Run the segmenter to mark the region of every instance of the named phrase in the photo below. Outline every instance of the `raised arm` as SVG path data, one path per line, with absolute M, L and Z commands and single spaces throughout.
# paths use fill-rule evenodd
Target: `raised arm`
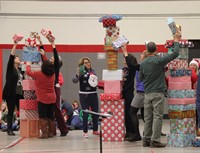
M 51 44 L 53 49 L 54 62 L 54 66 L 55 76 L 56 83 L 59 83 L 59 71 L 60 67 L 59 62 L 59 58 L 55 43 L 54 41 L 50 41 Z
M 121 48 L 123 53 L 123 54 L 126 61 L 126 63 L 129 68 L 130 69 L 134 69 L 139 71 L 140 65 L 141 64 L 137 64 L 137 63 L 133 61 L 133 59 L 130 55 L 129 53 L 128 55 L 127 46 L 125 43 L 124 46 L 123 44 Z
M 39 48 L 39 52 L 41 55 L 42 60 L 43 62 L 47 60 L 48 60 L 48 59 L 44 50 L 43 44 L 40 36 L 38 34 L 37 37 L 36 37 L 39 43 L 40 47 Z
M 165 65 L 177 57 L 178 57 L 179 53 L 179 41 L 181 38 L 181 34 L 179 29 L 177 27 L 177 32 L 176 32 L 174 36 L 173 34 L 174 42 L 174 49 L 173 53 L 167 55 L 161 58 L 159 58 L 159 60 L 160 62 L 165 64 Z

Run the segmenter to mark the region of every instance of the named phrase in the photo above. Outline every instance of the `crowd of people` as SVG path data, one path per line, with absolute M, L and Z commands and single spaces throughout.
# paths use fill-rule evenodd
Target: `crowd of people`
M 36 36 L 40 44 L 39 51 L 43 61 L 40 71 L 31 71 L 31 62 L 27 61 L 26 63 L 27 67 L 25 73 L 34 78 L 38 103 L 38 110 L 40 127 L 41 133 L 40 138 L 46 139 L 54 137 L 56 134 L 56 127 L 58 127 L 60 131 L 60 136 L 66 136 L 70 130 L 79 129 L 83 130 L 83 137 L 88 138 L 88 130 L 90 127 L 93 131 L 92 135 L 99 135 L 98 128 L 98 116 L 91 116 L 87 113 L 81 111 L 84 110 L 91 110 L 95 112 L 99 112 L 99 103 L 97 90 L 98 78 L 92 66 L 91 60 L 87 57 L 81 58 L 77 66 L 77 72 L 73 79 L 73 83 L 79 83 L 79 97 L 81 108 L 78 101 L 70 102 L 61 99 L 61 87 L 64 82 L 60 69 L 63 65 L 62 60 L 57 51 L 56 46 L 54 41 L 49 41 L 52 46 L 53 52 L 52 58 L 47 59 L 41 39 L 39 35 Z M 138 115 L 138 111 L 141 110 L 141 116 L 144 122 L 143 139 L 143 147 L 164 147 L 167 145 L 159 141 L 162 134 L 163 117 L 164 109 L 164 105 L 166 101 L 167 84 L 165 72 L 167 63 L 175 59 L 179 54 L 179 41 L 182 37 L 178 28 L 176 33 L 173 37 L 174 41 L 174 50 L 173 52 L 162 57 L 158 56 L 158 52 L 156 44 L 153 42 L 149 42 L 146 46 L 146 50 L 142 52 L 139 63 L 134 55 L 128 53 L 126 43 L 121 48 L 124 57 L 123 78 L 123 88 L 122 93 L 125 104 L 125 127 L 126 131 L 125 140 L 132 141 L 141 141 L 142 137 L 140 133 Z M 19 112 L 19 100 L 23 99 L 22 82 L 24 78 L 24 73 L 19 69 L 20 59 L 15 53 L 18 42 L 15 41 L 8 60 L 6 75 L 6 82 L 3 91 L 3 101 L 1 108 L 1 127 L 3 131 L 6 131 L 9 136 L 15 136 L 14 130 L 19 130 L 19 120 L 16 116 L 15 110 Z M 200 97 L 200 81 L 198 77 L 199 73 L 199 64 L 197 60 L 192 60 L 189 65 L 192 71 L 191 82 L 192 80 L 192 89 L 197 89 L 197 113 L 200 117 Z M 198 119 L 197 121 L 198 129 L 200 129 L 200 122 Z M 198 130 L 198 134 L 200 134 L 200 130 Z M 136 91 L 133 90 L 136 86 Z

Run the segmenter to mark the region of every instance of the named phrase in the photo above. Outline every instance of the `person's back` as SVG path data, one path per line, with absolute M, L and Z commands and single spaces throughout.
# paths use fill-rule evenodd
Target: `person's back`
M 139 78 L 142 82 L 143 81 L 145 88 L 145 93 L 159 92 L 163 92 L 167 90 L 167 88 L 165 80 L 165 65 L 169 62 L 178 57 L 179 52 L 179 48 L 177 46 L 180 44 L 176 43 L 175 44 L 175 48 L 174 52 L 163 57 L 160 57 L 158 56 L 154 53 L 156 50 L 153 52 L 149 52 L 150 54 L 142 63 L 140 69 L 140 74 Z M 155 45 L 155 43 L 151 42 L 149 43 L 154 43 L 151 45 Z

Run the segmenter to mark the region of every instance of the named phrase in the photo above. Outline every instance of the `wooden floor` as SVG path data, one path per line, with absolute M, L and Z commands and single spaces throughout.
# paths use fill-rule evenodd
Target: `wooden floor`
M 49 139 L 26 138 L 22 138 L 19 136 L 19 132 L 15 132 L 17 136 L 7 136 L 7 133 L 3 132 L 0 132 L 0 152 L 7 153 L 98 153 L 100 152 L 99 137 L 97 136 L 91 135 L 92 131 L 89 131 L 89 138 L 85 139 L 81 130 L 78 130 L 74 131 L 70 131 L 70 133 L 65 137 L 60 137 L 59 134 L 59 130 L 57 136 L 53 138 Z M 159 149 L 157 148 L 146 148 L 142 147 L 142 141 L 138 141 L 140 142 L 103 142 L 103 153 L 200 153 L 200 148 L 190 147 L 182 148 L 178 148 L 168 147 Z M 169 120 L 164 120 L 163 131 L 165 133 L 169 133 Z M 140 121 L 140 126 L 141 132 L 143 129 L 143 123 L 144 122 Z M 166 137 L 162 137 L 162 142 L 167 142 L 167 138 Z

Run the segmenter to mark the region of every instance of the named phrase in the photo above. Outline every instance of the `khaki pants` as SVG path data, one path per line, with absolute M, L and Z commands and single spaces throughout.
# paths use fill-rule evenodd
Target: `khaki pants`
M 161 92 L 156 92 L 158 93 L 151 93 L 145 94 L 144 107 L 144 121 L 145 119 L 144 128 L 144 139 L 151 139 L 151 141 L 155 141 L 160 142 L 161 131 L 163 122 L 164 104 L 166 100 L 165 94 Z

